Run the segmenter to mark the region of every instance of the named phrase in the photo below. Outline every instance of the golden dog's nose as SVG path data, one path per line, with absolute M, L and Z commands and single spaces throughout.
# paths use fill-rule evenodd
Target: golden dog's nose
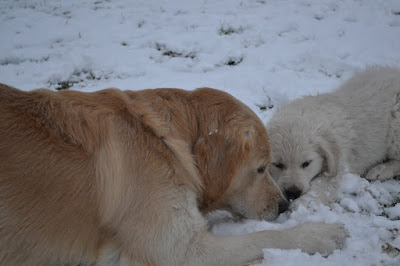
M 287 200 L 283 199 L 279 202 L 279 206 L 278 204 L 279 208 L 279 213 L 282 213 L 286 211 L 287 209 L 288 211 L 288 208 L 289 204 Z

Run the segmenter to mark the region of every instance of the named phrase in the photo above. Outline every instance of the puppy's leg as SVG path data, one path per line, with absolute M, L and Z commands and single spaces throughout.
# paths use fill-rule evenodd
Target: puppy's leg
M 340 185 L 341 176 L 332 177 L 328 176 L 320 175 L 313 180 L 310 184 L 310 190 L 299 198 L 290 203 L 289 209 L 293 211 L 298 209 L 302 205 L 310 209 L 314 206 L 322 204 L 328 206 L 336 201 Z
M 348 232 L 340 225 L 336 224 L 314 223 L 310 223 L 293 229 L 285 231 L 264 231 L 241 236 L 218 237 L 206 232 L 190 246 L 187 259 L 185 265 L 242 265 L 263 258 L 263 254 L 262 249 L 266 248 L 289 249 L 300 249 L 305 252 L 312 254 L 317 253 L 326 254 L 330 254 L 336 249 L 343 247 Z
M 398 160 L 392 159 L 384 163 L 380 164 L 379 164 L 371 168 L 368 172 L 365 177 L 366 179 L 371 181 L 378 180 L 384 181 L 392 178 L 395 176 L 400 175 L 400 161 Z

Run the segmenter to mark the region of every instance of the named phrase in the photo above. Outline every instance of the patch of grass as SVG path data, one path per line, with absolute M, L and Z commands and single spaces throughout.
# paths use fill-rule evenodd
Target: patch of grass
M 341 78 L 342 74 L 337 72 L 332 74 L 333 73 L 329 73 L 327 69 L 326 70 L 323 66 L 319 66 L 321 67 L 318 69 L 318 73 L 319 72 L 330 78 L 332 77 Z
M 78 82 L 68 81 L 62 81 L 57 83 L 58 86 L 55 88 L 57 91 L 66 90 L 70 88 L 76 83 Z
M 86 76 L 86 79 L 91 80 L 100 80 L 100 77 L 96 77 L 91 71 L 89 72 L 84 72 L 84 74 L 88 74 Z
M 176 57 L 187 58 L 194 59 L 196 56 L 194 52 L 190 52 L 185 54 L 179 52 L 173 51 L 168 50 L 168 51 L 163 52 L 162 55 L 165 56 L 172 57 Z
M 175 51 L 171 49 L 168 49 L 165 44 L 155 43 L 155 46 L 156 50 L 162 52 L 162 53 L 163 56 L 167 56 L 173 58 L 188 58 L 192 59 L 196 58 L 196 53 L 194 52 L 183 52 Z
M 166 49 L 166 45 L 165 44 L 155 43 L 155 46 L 156 50 L 161 51 Z
M 274 108 L 274 105 L 272 100 L 271 97 L 267 96 L 267 100 L 264 102 L 260 104 L 256 104 L 256 105 L 260 110 L 261 111 L 266 111 Z
M 225 62 L 225 65 L 231 66 L 235 66 L 241 63 L 243 60 L 244 59 L 243 56 L 239 56 L 241 57 L 232 57 L 228 59 L 229 60 Z
M 7 65 L 17 65 L 22 63 L 26 61 L 27 60 L 19 57 L 13 56 L 9 56 L 1 59 L 0 60 L 0 65 L 4 66 Z
M 85 70 L 81 71 L 77 71 L 72 74 L 68 79 L 68 80 L 61 81 L 56 83 L 56 85 L 55 89 L 59 91 L 69 89 L 75 85 L 85 81 L 86 80 L 100 80 L 101 78 L 94 75 L 95 74 L 91 71 Z M 54 86 L 54 83 L 50 82 L 50 86 Z
M 16 57 L 8 57 L 0 59 L 0 65 L 4 66 L 7 65 L 18 65 L 22 63 L 28 62 L 39 63 L 46 62 L 49 60 L 49 56 L 43 56 L 45 57 L 37 58 L 30 58 L 28 59 Z
M 219 29 L 218 31 L 219 35 L 226 35 L 239 34 L 243 32 L 244 31 L 243 27 L 239 26 L 241 27 L 236 28 L 230 25 L 228 25 L 222 24 Z
M 138 28 L 144 27 L 142 26 L 146 23 L 145 20 L 140 20 L 142 21 L 138 22 Z
M 324 19 L 325 18 L 321 15 L 314 15 L 314 19 L 319 20 L 319 21 Z
M 71 15 L 71 11 L 66 11 L 62 12 L 62 15 L 67 18 L 71 18 L 72 16 Z
M 274 108 L 274 105 L 273 104 L 269 105 L 263 104 L 256 104 L 256 106 L 261 110 L 259 111 L 264 111 Z

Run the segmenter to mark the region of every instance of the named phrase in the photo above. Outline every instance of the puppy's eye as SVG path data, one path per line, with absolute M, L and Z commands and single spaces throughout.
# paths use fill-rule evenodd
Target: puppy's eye
M 263 174 L 265 171 L 265 167 L 261 167 L 257 169 L 257 173 L 259 174 Z
M 277 168 L 282 170 L 283 169 L 285 168 L 285 165 L 281 163 L 274 163 L 273 165 Z
M 308 167 L 310 165 L 311 161 L 307 161 L 305 162 L 300 166 L 303 168 L 303 169 Z

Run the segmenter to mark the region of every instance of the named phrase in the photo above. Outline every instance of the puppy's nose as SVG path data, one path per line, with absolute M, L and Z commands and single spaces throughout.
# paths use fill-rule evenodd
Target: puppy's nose
M 300 197 L 302 192 L 298 187 L 293 186 L 291 187 L 286 190 L 285 191 L 286 198 L 289 200 L 293 200 L 298 198 Z

